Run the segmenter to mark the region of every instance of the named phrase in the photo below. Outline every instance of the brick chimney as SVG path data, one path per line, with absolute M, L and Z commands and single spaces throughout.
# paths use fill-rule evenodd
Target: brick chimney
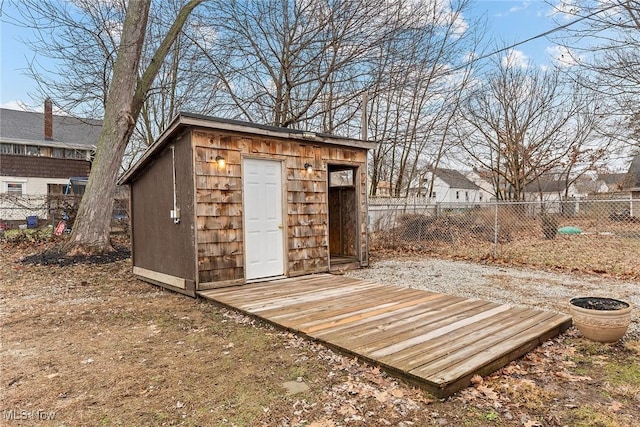
M 44 102 L 44 139 L 49 141 L 53 140 L 53 121 L 52 104 L 52 100 L 48 97 Z

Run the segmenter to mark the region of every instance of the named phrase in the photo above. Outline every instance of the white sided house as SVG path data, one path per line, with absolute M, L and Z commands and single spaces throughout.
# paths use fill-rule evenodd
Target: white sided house
M 450 169 L 439 168 L 434 171 L 427 172 L 424 182 L 424 187 L 429 189 L 433 181 L 433 187 L 429 196 L 431 201 L 437 203 L 479 203 L 490 201 L 485 191 L 458 171 Z
M 68 116 L 52 115 L 52 101 L 46 99 L 44 113 L 31 112 L 5 109 L 0 109 L 0 193 L 18 196 L 23 196 L 61 194 L 70 177 L 85 177 L 89 175 L 91 157 L 96 148 L 103 121 L 87 119 L 80 119 Z

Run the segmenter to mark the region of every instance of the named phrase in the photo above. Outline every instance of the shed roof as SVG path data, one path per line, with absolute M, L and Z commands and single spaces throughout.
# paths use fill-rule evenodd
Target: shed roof
M 434 173 L 437 177 L 443 180 L 450 188 L 471 189 L 475 190 L 481 188 L 466 177 L 460 172 L 452 169 L 438 168 Z
M 7 109 L 0 109 L 0 141 L 8 143 L 78 149 L 95 150 L 102 127 L 102 121 L 93 119 L 82 119 L 69 116 L 53 115 L 53 140 L 44 140 L 44 113 L 31 112 Z
M 318 133 L 287 128 L 251 123 L 237 120 L 214 117 L 185 112 L 180 112 L 170 123 L 168 127 L 162 132 L 158 138 L 147 150 L 144 154 L 120 179 L 120 184 L 128 184 L 132 179 L 170 140 L 170 136 L 183 129 L 189 127 L 209 129 L 242 134 L 250 136 L 258 136 L 294 140 L 310 144 L 314 143 L 356 148 L 367 150 L 375 147 L 375 143 L 350 138 L 346 138 L 324 133 Z

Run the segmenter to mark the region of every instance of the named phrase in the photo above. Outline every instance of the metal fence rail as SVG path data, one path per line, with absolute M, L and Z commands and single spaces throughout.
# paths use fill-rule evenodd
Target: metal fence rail
M 535 264 L 572 268 L 572 264 L 580 264 L 580 268 L 635 275 L 640 273 L 640 212 L 640 200 L 623 199 L 605 200 L 581 200 L 542 202 L 494 202 L 475 204 L 441 203 L 429 203 L 424 199 L 380 199 L 369 200 L 369 222 L 373 249 L 389 249 L 411 251 L 426 251 L 474 259 L 490 257 L 498 257 Z

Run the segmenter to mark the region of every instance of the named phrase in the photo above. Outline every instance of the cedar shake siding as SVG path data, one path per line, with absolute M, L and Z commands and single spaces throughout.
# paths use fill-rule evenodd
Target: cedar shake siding
M 327 172 L 329 164 L 350 165 L 356 167 L 357 198 L 360 202 L 366 199 L 366 150 L 353 148 L 324 146 L 280 139 L 223 134 L 215 131 L 193 130 L 192 137 L 195 155 L 196 214 L 199 281 L 203 283 L 241 280 L 244 276 L 242 184 L 241 166 L 243 157 L 265 157 L 282 160 L 286 178 L 283 184 L 286 191 L 286 218 L 287 236 L 285 244 L 288 255 L 285 272 L 289 276 L 329 271 L 329 213 L 328 209 Z M 363 266 L 368 263 L 366 235 L 367 213 L 362 203 L 359 219 L 357 213 L 349 225 L 349 255 L 357 256 Z M 226 166 L 221 171 L 212 160 L 218 155 L 222 155 L 226 160 Z M 311 175 L 304 172 L 304 164 L 310 161 L 315 168 Z
M 83 160 L 53 158 L 49 157 L 43 157 L 12 155 L 0 155 L 0 175 L 5 176 L 14 176 L 44 178 L 65 178 L 82 176 L 85 177 L 89 175 L 90 167 L 90 162 Z

